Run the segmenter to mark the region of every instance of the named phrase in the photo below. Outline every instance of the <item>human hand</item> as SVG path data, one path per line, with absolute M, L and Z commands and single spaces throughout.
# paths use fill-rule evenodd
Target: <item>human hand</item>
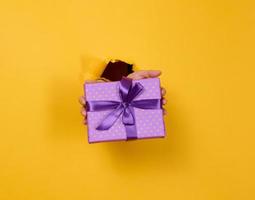
M 133 79 L 133 80 L 137 80 L 147 78 L 153 78 L 158 77 L 161 75 L 161 71 L 155 70 L 143 70 L 141 71 L 137 71 L 130 74 L 126 77 Z M 82 105 L 81 112 L 81 113 L 84 118 L 84 124 L 88 124 L 87 123 L 86 103 L 85 96 L 81 96 L 79 99 L 80 104 Z M 161 90 L 162 98 L 162 104 L 163 106 L 166 105 L 167 102 L 165 98 L 166 92 L 166 91 L 162 86 Z M 98 80 L 94 81 L 86 81 L 90 83 L 104 82 L 103 80 Z M 165 109 L 163 107 L 163 114 L 166 115 L 167 113 Z M 107 81 L 109 80 L 104 80 Z

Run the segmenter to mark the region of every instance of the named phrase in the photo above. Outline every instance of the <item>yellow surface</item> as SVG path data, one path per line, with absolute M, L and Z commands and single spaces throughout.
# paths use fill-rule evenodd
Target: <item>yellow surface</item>
M 115 0 L 84 0 L 0 0 L 0 131 L 0 200 L 7 200 L 120 200 L 162 199 L 185 200 L 246 200 L 255 199 L 254 170 L 255 149 L 254 110 L 254 67 L 255 3 L 251 0 L 196 0 L 192 1 L 140 0 L 119 1 Z M 85 130 L 79 110 L 77 99 L 82 93 L 82 83 L 84 79 L 93 77 L 87 72 L 100 73 L 100 67 L 110 58 L 116 58 L 136 63 L 136 69 L 159 69 L 163 71 L 162 82 L 167 90 L 168 114 L 165 119 L 167 126 L 167 139 L 95 144 L 91 145 L 87 143 Z

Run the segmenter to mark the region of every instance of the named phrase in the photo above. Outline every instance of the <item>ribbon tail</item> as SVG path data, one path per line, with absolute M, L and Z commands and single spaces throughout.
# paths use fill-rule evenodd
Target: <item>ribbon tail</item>
M 122 118 L 122 122 L 126 125 L 133 125 L 135 123 L 134 110 L 133 108 L 129 106 L 130 107 L 126 107 L 123 112 Z
M 120 116 L 123 112 L 123 108 L 120 104 L 117 108 L 111 112 L 107 115 L 96 129 L 99 130 L 106 130 L 110 129 Z
M 123 119 L 122 118 L 123 122 L 123 123 L 125 127 L 127 135 L 127 140 L 133 139 L 137 139 L 137 132 L 134 113 L 134 108 L 130 106 L 125 109 L 124 110 L 123 117 L 122 115 Z

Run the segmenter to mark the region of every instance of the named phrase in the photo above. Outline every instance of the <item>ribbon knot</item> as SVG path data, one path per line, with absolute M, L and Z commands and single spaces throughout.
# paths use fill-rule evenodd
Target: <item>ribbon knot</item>
M 122 104 L 125 109 L 130 106 L 130 103 L 126 102 L 122 102 Z
M 135 116 L 134 107 L 142 109 L 161 109 L 160 99 L 152 99 L 134 100 L 145 88 L 139 83 L 132 84 L 132 79 L 124 78 L 120 82 L 119 89 L 119 93 L 121 102 L 117 101 L 86 101 L 87 106 L 86 107 L 88 112 L 91 111 L 96 111 L 113 110 L 104 118 L 96 129 L 99 130 L 109 130 L 114 124 L 122 114 L 122 122 L 125 127 L 127 135 L 127 139 L 137 139 L 137 133 L 135 123 Z

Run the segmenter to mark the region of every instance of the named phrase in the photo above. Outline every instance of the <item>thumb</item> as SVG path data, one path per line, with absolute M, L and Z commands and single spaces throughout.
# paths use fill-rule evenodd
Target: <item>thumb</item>
M 161 72 L 162 71 L 156 70 L 143 70 L 135 72 L 134 72 L 128 75 L 128 79 L 129 78 L 136 80 L 146 78 L 152 78 L 160 76 Z

